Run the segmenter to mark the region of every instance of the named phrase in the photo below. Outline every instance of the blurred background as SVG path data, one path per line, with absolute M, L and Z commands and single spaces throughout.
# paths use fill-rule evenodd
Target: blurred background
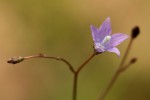
M 45 59 L 31 59 L 15 65 L 7 64 L 7 60 L 11 57 L 18 56 L 25 56 L 34 55 L 39 53 L 43 53 L 50 56 L 59 56 L 69 60 L 71 64 L 73 64 L 75 69 L 88 57 L 90 56 L 93 51 L 93 42 L 89 25 L 92 24 L 99 27 L 108 15 L 111 19 L 113 33 L 120 32 L 130 35 L 132 28 L 136 25 L 140 26 L 141 32 L 140 36 L 135 41 L 129 56 L 128 61 L 133 57 L 138 57 L 138 62 L 132 66 L 120 76 L 116 83 L 106 98 L 106 100 L 150 100 L 150 65 L 149 61 L 150 53 L 149 54 L 150 48 L 149 30 L 150 20 L 149 18 L 150 14 L 150 0 L 0 0 L 0 64 L 0 100 L 71 100 L 72 92 L 72 81 L 73 76 L 66 65 L 62 62 Z M 81 71 L 79 79 L 78 96 L 78 100 L 97 100 L 98 96 L 103 90 L 118 66 L 123 56 L 130 39 L 128 39 L 120 45 L 118 47 L 121 53 L 121 57 L 119 57 L 113 53 L 106 52 L 101 55 L 96 56 L 86 67 L 85 69 Z

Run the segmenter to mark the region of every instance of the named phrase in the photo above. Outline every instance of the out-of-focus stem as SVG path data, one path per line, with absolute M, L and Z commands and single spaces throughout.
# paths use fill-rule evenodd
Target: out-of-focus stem
M 125 53 L 123 58 L 118 68 L 112 77 L 107 86 L 100 96 L 98 100 L 104 100 L 106 96 L 109 92 L 116 81 L 119 76 L 121 72 L 124 72 L 120 70 L 124 67 L 124 65 L 125 63 L 130 50 L 131 46 L 133 42 L 133 39 L 131 38 Z
M 123 58 L 119 66 L 119 68 L 123 67 L 125 63 L 127 58 L 132 45 L 133 41 L 133 39 L 131 38 L 127 48 Z

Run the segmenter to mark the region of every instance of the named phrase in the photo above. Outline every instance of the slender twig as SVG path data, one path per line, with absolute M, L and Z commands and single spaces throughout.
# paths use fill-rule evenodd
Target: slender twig
M 133 39 L 131 38 L 127 48 L 123 58 L 119 66 L 119 68 L 123 67 L 125 63 L 127 58 L 132 45 L 133 41 Z
M 76 72 L 77 73 L 79 73 L 90 60 L 96 55 L 98 54 L 94 51 L 92 55 L 83 63 L 79 66 Z
M 7 62 L 12 64 L 16 64 L 28 59 L 37 58 L 45 58 L 59 60 L 67 64 L 70 70 L 73 74 L 74 75 L 73 82 L 73 91 L 72 100 L 76 100 L 77 96 L 77 85 L 78 77 L 79 73 L 84 67 L 94 56 L 98 54 L 98 52 L 97 54 L 94 50 L 94 52 L 84 63 L 79 66 L 77 70 L 75 70 L 71 64 L 65 59 L 60 57 L 47 56 L 43 54 L 34 55 L 30 56 L 22 57 L 14 57 L 10 58 Z
M 125 67 L 120 68 L 119 72 L 121 73 L 122 72 L 129 68 L 132 63 L 129 62 L 129 63 L 124 66 Z
M 73 84 L 73 89 L 72 100 L 77 100 L 77 89 L 78 77 L 78 73 L 74 73 Z
M 60 57 L 55 57 L 43 55 L 39 54 L 39 55 L 32 56 L 24 57 L 25 59 L 34 58 L 46 58 L 58 60 L 62 61 L 67 64 L 71 72 L 74 73 L 74 69 L 72 65 L 65 59 Z
M 74 73 L 75 71 L 73 67 L 66 59 L 59 57 L 47 56 L 43 54 L 40 54 L 31 56 L 21 57 L 15 58 L 17 57 L 12 58 L 7 61 L 9 63 L 15 64 L 21 62 L 21 61 L 29 59 L 34 58 L 45 58 L 52 59 L 59 60 L 67 64 L 71 72 Z M 21 60 L 19 59 L 21 58 Z
M 74 75 L 73 84 L 73 95 L 72 100 L 76 100 L 77 98 L 77 87 L 78 77 L 79 73 L 84 67 L 96 54 L 95 51 L 84 63 L 80 65 L 76 71 L 75 71 L 73 67 L 68 61 L 64 59 L 59 57 L 55 57 L 47 56 L 42 54 L 31 56 L 24 57 L 24 59 L 39 58 L 48 58 L 58 60 L 60 60 L 66 63 L 71 71 Z
M 126 70 L 133 64 L 137 61 L 137 58 L 133 58 L 129 61 L 131 62 L 129 62 L 125 65 L 122 67 L 121 67 L 119 71 L 120 71 L 120 73 Z
M 76 100 L 77 96 L 77 85 L 78 77 L 79 73 L 84 67 L 94 56 L 98 54 L 98 52 L 97 54 L 94 50 L 94 53 L 84 62 L 79 66 L 77 70 L 75 70 L 71 64 L 65 59 L 60 57 L 47 56 L 43 54 L 34 55 L 30 56 L 22 57 L 14 57 L 10 58 L 7 62 L 12 64 L 16 64 L 28 59 L 37 58 L 45 58 L 59 60 L 67 64 L 70 70 L 73 74 L 74 75 L 73 82 L 73 91 L 72 100 Z
M 73 85 L 73 93 L 72 100 L 77 100 L 77 88 L 78 80 L 78 76 L 80 72 L 91 59 L 96 55 L 98 54 L 95 52 L 86 60 L 86 61 L 81 64 L 75 72 L 74 74 Z
M 114 84 L 118 77 L 122 71 L 121 70 L 124 66 L 125 63 L 130 50 L 131 46 L 133 42 L 133 39 L 131 38 L 128 46 L 125 53 L 123 58 L 117 70 L 116 71 L 108 84 L 108 85 L 105 89 L 103 93 L 100 95 L 99 100 L 104 100 L 104 99 Z
M 128 46 L 123 58 L 118 68 L 112 78 L 108 84 L 108 85 L 104 91 L 100 96 L 99 100 L 104 100 L 104 99 L 114 84 L 121 72 L 125 71 L 130 65 L 136 62 L 136 58 L 131 59 L 130 63 L 125 66 L 125 63 L 130 50 L 134 39 L 139 35 L 140 31 L 139 27 L 137 26 L 133 28 L 131 34 L 131 38 Z

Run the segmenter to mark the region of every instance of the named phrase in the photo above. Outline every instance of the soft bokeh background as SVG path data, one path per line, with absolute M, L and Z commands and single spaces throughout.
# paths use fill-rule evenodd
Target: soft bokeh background
M 122 32 L 130 35 L 131 30 L 135 25 L 139 25 L 141 29 L 141 35 L 135 40 L 128 60 L 133 57 L 137 57 L 139 61 L 121 75 L 105 100 L 150 100 L 150 64 L 149 60 L 150 56 L 150 47 L 149 45 L 150 41 L 149 36 L 150 18 L 149 20 L 150 12 L 150 0 L 9 0 L 0 0 L 0 59 L 1 63 L 0 70 L 0 100 L 71 100 L 72 90 L 72 80 L 73 76 L 64 63 L 55 60 L 39 59 L 32 59 L 16 65 L 11 65 L 6 63 L 7 59 L 14 56 L 25 56 L 43 53 L 52 56 L 58 56 L 66 58 L 77 68 L 87 57 L 91 55 L 93 43 L 90 31 L 89 24 L 94 24 L 98 28 L 108 15 L 111 19 L 113 33 L 118 32 Z M 114 53 L 105 53 L 94 58 L 81 73 L 79 79 L 78 100 L 97 100 L 97 98 L 100 93 L 105 87 L 119 64 L 129 41 L 127 40 L 117 47 L 121 50 L 121 56 L 119 59 Z

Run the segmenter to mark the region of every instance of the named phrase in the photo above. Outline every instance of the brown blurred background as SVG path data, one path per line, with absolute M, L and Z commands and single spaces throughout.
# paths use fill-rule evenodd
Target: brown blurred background
M 59 56 L 68 59 L 74 66 L 76 69 L 92 52 L 93 43 L 90 31 L 89 24 L 93 24 L 98 27 L 99 27 L 106 17 L 110 16 L 112 25 L 113 33 L 120 32 L 130 35 L 131 29 L 136 25 L 140 26 L 141 32 L 140 36 L 135 40 L 130 53 L 129 60 L 133 57 L 137 57 L 139 61 L 121 75 L 105 100 L 150 100 L 150 64 L 149 60 L 150 56 L 150 37 L 149 33 L 150 19 L 149 20 L 150 12 L 150 0 L 2 0 L 0 2 L 0 59 L 1 63 L 0 70 L 0 100 L 71 100 L 72 90 L 72 75 L 64 63 L 53 60 L 36 59 L 28 60 L 16 65 L 11 65 L 6 63 L 8 58 L 16 56 L 23 56 L 34 55 L 39 53 L 43 53 L 52 56 Z M 81 73 L 79 79 L 78 96 L 78 100 L 96 100 L 101 91 L 104 89 L 120 62 L 129 41 L 129 38 L 118 47 L 121 52 L 121 56 L 119 59 L 115 54 L 107 52 L 94 58 Z

